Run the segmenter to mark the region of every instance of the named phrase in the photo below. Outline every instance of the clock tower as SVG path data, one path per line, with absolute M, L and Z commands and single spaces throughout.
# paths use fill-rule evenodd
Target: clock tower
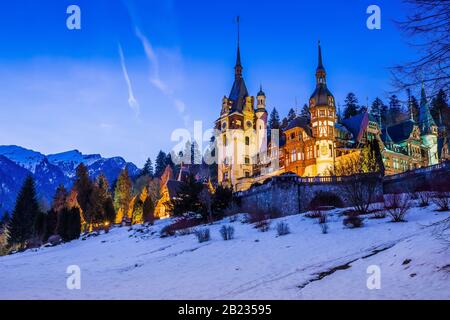
M 337 120 L 336 113 L 335 100 L 331 92 L 328 90 L 326 80 L 326 73 L 322 59 L 322 52 L 320 43 L 319 41 L 318 52 L 318 66 L 316 72 L 316 88 L 309 101 L 309 108 L 311 116 L 311 124 L 313 137 L 315 138 L 315 146 L 314 155 L 316 159 L 316 170 L 315 174 L 321 176 L 328 175 L 330 170 L 333 168 L 336 155 L 335 152 L 335 124 Z

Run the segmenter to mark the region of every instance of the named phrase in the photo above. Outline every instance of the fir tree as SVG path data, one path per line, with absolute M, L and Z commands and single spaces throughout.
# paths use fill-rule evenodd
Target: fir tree
M 302 108 L 300 116 L 306 119 L 307 119 L 308 123 L 310 123 L 311 117 L 311 116 L 308 105 L 306 104 L 304 104 L 303 108 Z
M 186 183 L 182 184 L 177 193 L 177 196 L 171 201 L 173 214 L 177 216 L 180 216 L 188 212 L 203 213 L 203 207 L 199 199 L 199 195 L 203 188 L 203 184 L 196 181 L 192 175 L 187 178 Z
M 130 204 L 132 199 L 132 183 L 127 170 L 126 167 L 120 174 L 118 178 L 114 194 L 114 206 L 117 212 L 120 211 L 124 218 L 128 218 L 130 208 Z M 117 220 L 116 218 L 116 222 L 118 222 Z
M 74 189 L 77 195 L 77 201 L 84 215 L 89 215 L 88 210 L 91 206 L 90 205 L 91 196 L 93 189 L 93 184 L 90 179 L 86 166 L 82 163 L 77 167 L 76 172 L 76 179 L 74 185 Z
M 382 114 L 382 108 L 384 104 L 382 100 L 381 99 L 377 97 L 372 103 L 370 111 L 371 114 L 379 120 L 377 121 L 381 121 L 381 120 L 377 118 Z
M 194 141 L 191 145 L 191 164 L 202 164 L 202 154 L 198 144 L 194 139 Z
M 344 119 L 347 119 L 356 115 L 360 113 L 360 108 L 358 105 L 358 100 L 355 94 L 351 92 L 346 96 L 344 107 L 345 105 L 344 114 Z
M 155 176 L 159 178 L 163 173 L 166 167 L 167 161 L 167 154 L 162 151 L 160 151 L 157 156 L 155 166 Z
M 48 240 L 49 238 L 57 233 L 58 213 L 63 209 L 68 207 L 65 206 L 61 207 L 60 211 L 56 211 L 53 209 L 51 209 L 47 212 L 46 217 L 45 236 L 44 234 L 43 240 L 44 242 Z
M 56 210 L 54 211 L 58 212 L 67 205 L 68 192 L 64 186 L 65 185 L 59 185 L 57 189 L 53 198 L 51 209 Z
M 400 101 L 396 95 L 393 95 L 389 97 L 389 118 L 388 122 L 391 124 L 394 124 L 398 122 L 402 119 L 403 115 L 403 113 Z
M 57 234 L 61 237 L 64 242 L 68 242 L 79 238 L 81 231 L 81 220 L 80 213 L 79 209 L 75 207 L 70 209 L 66 207 L 62 209 L 58 215 L 57 230 Z
M 144 221 L 149 223 L 152 224 L 153 224 L 155 219 L 154 215 L 155 205 L 152 200 L 150 195 L 148 195 L 145 199 L 143 203 L 143 213 Z
M 150 158 L 148 158 L 141 173 L 141 175 L 150 176 L 148 177 L 153 177 L 154 175 L 153 163 L 152 162 Z
M 431 104 L 431 113 L 436 123 L 440 126 L 445 126 L 448 130 L 450 127 L 450 112 L 446 94 L 444 90 L 441 89 L 436 96 L 436 97 L 432 99 Z
M 291 108 L 288 113 L 287 117 L 287 121 L 289 122 L 293 120 L 297 117 L 295 110 Z
M 11 245 L 19 245 L 20 249 L 24 248 L 27 241 L 33 236 L 35 231 L 34 229 L 36 218 L 39 213 L 39 205 L 36 197 L 35 184 L 33 177 L 31 175 L 27 177 L 17 198 L 15 206 L 8 229 L 9 230 L 8 237 L 8 243 Z
M 270 114 L 269 123 L 269 128 L 272 129 L 280 129 L 280 119 L 278 111 L 277 111 L 275 107 Z
M 97 195 L 98 197 L 97 201 L 98 201 L 101 207 L 102 212 L 101 217 L 98 222 L 100 223 L 105 222 L 114 223 L 115 219 L 115 213 L 114 206 L 110 189 L 108 180 L 104 174 L 101 174 L 97 179 L 96 185 L 98 189 Z

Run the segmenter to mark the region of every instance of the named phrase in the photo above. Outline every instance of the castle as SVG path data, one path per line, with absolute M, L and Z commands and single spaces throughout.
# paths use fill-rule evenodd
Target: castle
M 359 152 L 370 141 L 376 140 L 379 144 L 385 169 L 385 174 L 390 175 L 421 167 L 433 165 L 449 158 L 449 145 L 444 128 L 438 128 L 430 112 L 430 106 L 423 86 L 422 85 L 419 115 L 415 120 L 410 109 L 411 117 L 390 127 L 382 123 L 380 115 L 364 112 L 348 119 L 340 120 L 337 114 L 335 98 L 327 86 L 327 73 L 324 67 L 320 42 L 318 48 L 318 65 L 316 71 L 316 87 L 309 100 L 310 119 L 298 117 L 292 120 L 282 132 L 268 130 L 268 115 L 266 107 L 266 95 L 261 88 L 256 97 L 249 95 L 243 75 L 239 38 L 238 37 L 237 55 L 234 69 L 235 77 L 230 94 L 223 98 L 220 116 L 215 122 L 218 159 L 218 183 L 232 187 L 236 191 L 247 190 L 253 183 L 262 182 L 269 177 L 289 172 L 308 177 L 326 176 L 337 162 L 351 155 Z

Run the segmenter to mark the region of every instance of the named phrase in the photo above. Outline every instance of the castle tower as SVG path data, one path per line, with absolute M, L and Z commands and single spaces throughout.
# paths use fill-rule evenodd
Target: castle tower
M 238 39 L 234 82 L 229 96 L 223 98 L 221 115 L 216 122 L 216 128 L 219 133 L 216 137 L 217 141 L 218 159 L 218 180 L 221 184 L 235 188 L 240 178 L 252 177 L 253 169 L 252 159 L 255 153 L 256 140 L 255 127 L 255 122 L 254 97 L 248 95 L 248 91 L 243 76 L 243 67 L 241 61 L 239 27 L 239 19 L 238 22 Z
M 266 96 L 261 86 L 256 98 L 257 102 L 257 106 L 255 114 L 256 116 L 256 128 L 257 146 L 260 152 L 264 152 L 267 151 L 267 131 L 268 113 L 266 109 Z
M 323 63 L 321 46 L 319 41 L 318 52 L 318 66 L 316 72 L 316 88 L 309 101 L 309 108 L 311 116 L 311 124 L 313 136 L 316 141 L 314 154 L 316 159 L 316 175 L 327 175 L 329 170 L 334 167 L 335 153 L 335 135 L 334 130 L 337 119 L 336 114 L 335 100 L 331 92 L 328 90 L 326 82 L 326 72 Z
M 419 125 L 421 137 L 423 145 L 427 148 L 428 152 L 428 165 L 434 165 L 439 163 L 438 152 L 438 144 L 437 140 L 438 132 L 438 128 L 430 112 L 430 108 L 428 100 L 425 91 L 424 84 L 422 83 L 421 97 L 419 113 Z

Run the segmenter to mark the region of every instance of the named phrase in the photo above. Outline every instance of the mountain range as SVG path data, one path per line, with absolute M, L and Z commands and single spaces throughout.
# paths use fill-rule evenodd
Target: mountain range
M 139 175 L 140 169 L 131 162 L 126 162 L 122 157 L 104 158 L 100 154 L 84 155 L 79 150 L 74 150 L 56 154 L 48 155 L 21 147 L 12 145 L 13 146 L 0 146 L 0 215 L 5 211 L 11 212 L 14 207 L 15 201 L 24 180 L 29 175 L 33 175 L 36 183 L 36 188 L 39 200 L 44 204 L 50 204 L 57 187 L 62 184 L 67 188 L 71 188 L 74 182 L 76 169 L 81 163 L 85 164 L 88 170 L 90 177 L 94 179 L 102 173 L 107 177 L 111 185 L 115 182 L 121 170 L 127 167 L 131 178 Z

